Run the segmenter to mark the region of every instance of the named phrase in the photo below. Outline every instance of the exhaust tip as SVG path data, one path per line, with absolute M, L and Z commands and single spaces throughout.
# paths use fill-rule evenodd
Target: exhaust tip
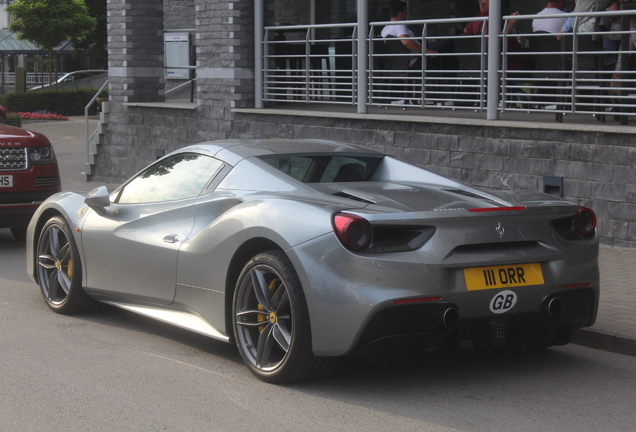
M 549 318 L 557 318 L 562 313 L 563 305 L 561 299 L 555 297 L 548 300 L 544 303 L 544 314 Z
M 443 327 L 447 329 L 451 329 L 455 327 L 459 322 L 459 312 L 457 308 L 453 307 L 448 307 L 440 312 L 438 318 L 440 323 Z

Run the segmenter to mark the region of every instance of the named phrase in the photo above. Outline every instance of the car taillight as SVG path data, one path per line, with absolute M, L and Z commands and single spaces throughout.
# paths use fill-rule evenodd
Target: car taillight
M 596 227 L 596 217 L 594 213 L 591 209 L 585 207 L 579 206 L 576 214 L 570 217 L 559 219 L 552 221 L 552 225 L 556 230 L 560 234 L 566 238 L 572 240 L 588 238 L 594 235 Z
M 583 237 L 590 237 L 594 233 L 596 226 L 596 217 L 594 212 L 590 209 L 585 207 L 579 206 L 578 211 L 574 218 L 574 228 L 577 233 Z
M 344 213 L 339 213 L 334 216 L 333 221 L 334 232 L 344 247 L 352 251 L 359 252 L 364 250 L 371 244 L 373 229 L 367 220 L 361 217 L 355 215 Z
M 353 252 L 376 253 L 387 253 L 412 251 L 420 248 L 432 238 L 436 231 L 436 227 L 425 225 L 411 225 L 395 224 L 385 221 L 373 225 L 363 217 L 347 213 L 336 213 L 333 218 L 333 228 L 336 235 L 345 248 Z

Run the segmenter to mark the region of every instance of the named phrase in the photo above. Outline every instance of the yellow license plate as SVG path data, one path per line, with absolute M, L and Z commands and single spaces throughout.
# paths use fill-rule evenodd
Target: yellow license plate
M 523 286 L 532 285 L 543 285 L 544 281 L 540 264 L 535 263 L 529 264 L 522 264 L 498 266 L 471 268 L 463 270 L 466 284 L 468 290 L 498 289 Z

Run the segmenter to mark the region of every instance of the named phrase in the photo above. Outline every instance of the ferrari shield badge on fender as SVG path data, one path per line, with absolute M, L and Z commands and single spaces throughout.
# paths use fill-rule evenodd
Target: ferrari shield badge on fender
M 85 215 L 88 210 L 88 207 L 82 207 L 78 210 L 77 215 L 78 219 L 80 219 Z
M 517 296 L 514 292 L 509 290 L 505 290 L 498 293 L 493 297 L 490 303 L 490 311 L 496 314 L 501 314 L 507 312 L 512 309 L 515 305 L 517 300 Z

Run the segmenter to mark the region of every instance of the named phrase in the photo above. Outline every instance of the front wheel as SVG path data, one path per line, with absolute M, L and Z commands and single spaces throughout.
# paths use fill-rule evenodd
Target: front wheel
M 36 261 L 37 265 L 37 277 L 44 300 L 51 309 L 60 314 L 72 314 L 86 311 L 93 307 L 95 303 L 82 288 L 82 269 L 78 250 L 70 230 L 65 220 L 59 217 L 53 217 L 47 221 L 42 230 L 38 240 Z
M 309 315 L 304 294 L 297 275 L 287 256 L 282 251 L 268 251 L 255 256 L 245 266 L 239 277 L 233 300 L 233 326 L 237 346 L 244 361 L 252 373 L 262 380 L 271 383 L 280 383 L 319 377 L 327 373 L 335 366 L 337 358 L 321 358 L 313 356 Z

